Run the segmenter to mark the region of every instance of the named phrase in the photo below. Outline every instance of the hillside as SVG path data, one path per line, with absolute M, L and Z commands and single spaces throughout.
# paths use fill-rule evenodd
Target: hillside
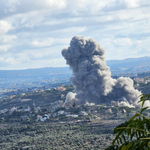
M 75 88 L 72 86 L 65 86 L 66 90 L 60 91 L 55 88 L 48 90 L 35 92 L 31 93 L 26 93 L 23 97 L 22 95 L 18 95 L 12 98 L 7 98 L 0 101 L 0 105 L 2 110 L 0 110 L 0 149 L 16 150 L 17 149 L 35 149 L 39 150 L 44 149 L 66 149 L 70 150 L 75 149 L 104 149 L 110 145 L 113 139 L 113 129 L 118 125 L 127 120 L 135 113 L 132 112 L 136 112 L 139 110 L 136 108 L 130 108 L 118 106 L 112 106 L 111 104 L 107 106 L 103 104 L 90 106 L 88 105 L 61 105 L 65 98 L 66 94 Z M 149 118 L 150 114 L 148 110 L 145 115 Z

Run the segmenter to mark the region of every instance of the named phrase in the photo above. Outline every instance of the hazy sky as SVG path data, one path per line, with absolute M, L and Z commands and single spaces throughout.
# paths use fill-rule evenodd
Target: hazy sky
M 132 57 L 150 56 L 150 0 L 0 0 L 0 69 L 17 69 L 36 68 L 56 66 L 66 66 L 65 61 L 61 54 L 62 49 L 69 46 L 69 43 L 72 37 L 76 35 L 81 35 L 87 38 L 93 38 L 105 48 L 106 52 L 106 60 L 121 59 Z

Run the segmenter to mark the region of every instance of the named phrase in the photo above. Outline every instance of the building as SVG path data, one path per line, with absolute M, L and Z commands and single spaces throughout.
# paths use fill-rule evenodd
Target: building
M 12 107 L 9 112 L 11 114 L 16 110 L 18 109 L 16 107 Z
M 104 112 L 106 113 L 110 113 L 111 115 L 112 111 L 109 107 L 109 109 Z
M 31 108 L 29 106 L 26 108 L 24 108 L 24 112 L 30 112 Z
M 64 106 L 67 110 L 68 109 L 73 106 L 72 105 L 70 102 L 69 102 L 68 102 L 64 104 Z
M 118 101 L 111 101 L 111 106 L 118 107 L 119 103 Z
M 96 104 L 94 103 L 90 103 L 86 102 L 85 106 L 94 106 Z
M 37 115 L 37 121 L 41 120 L 42 116 L 41 115 Z
M 7 112 L 9 110 L 5 109 L 2 109 L 4 110 L 0 110 L 0 114 L 3 114 Z
M 63 110 L 59 110 L 61 111 L 58 111 L 58 115 L 63 115 L 65 112 Z
M 37 121 L 39 121 L 43 122 L 47 120 L 47 116 L 42 117 L 41 115 L 37 115 Z
M 66 117 L 68 117 L 77 118 L 78 116 L 79 115 L 71 114 L 70 115 L 66 115 Z
M 39 106 L 34 108 L 35 113 L 38 113 L 41 109 Z
M 83 111 L 82 112 L 81 110 L 80 115 L 87 116 L 89 114 L 87 112 Z
M 21 96 L 25 96 L 25 93 L 21 93 Z
M 65 91 L 66 89 L 66 88 L 62 86 L 64 85 L 61 85 L 56 89 L 59 91 Z
M 15 96 L 16 95 L 12 95 L 8 97 L 11 99 L 15 97 Z

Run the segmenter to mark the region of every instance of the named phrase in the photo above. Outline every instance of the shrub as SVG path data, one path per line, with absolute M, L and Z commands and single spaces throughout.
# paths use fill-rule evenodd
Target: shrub
M 142 105 L 141 109 L 139 113 L 137 113 L 127 121 L 119 125 L 114 129 L 114 133 L 116 136 L 111 145 L 107 148 L 104 150 L 149 150 L 150 148 L 150 118 L 145 117 L 142 113 L 147 109 L 150 107 L 144 107 L 144 103 L 150 99 L 150 94 L 143 94 L 145 95 L 141 95 L 140 101 L 138 101 L 142 103 Z

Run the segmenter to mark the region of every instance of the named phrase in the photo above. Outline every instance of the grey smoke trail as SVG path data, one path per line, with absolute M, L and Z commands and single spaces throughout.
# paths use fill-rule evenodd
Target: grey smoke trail
M 111 73 L 109 68 L 106 64 L 105 57 L 104 58 L 105 50 L 93 39 L 85 39 L 85 37 L 81 36 L 74 36 L 71 41 L 70 45 L 67 49 L 63 49 L 62 52 L 63 57 L 65 58 L 68 65 L 69 65 L 73 72 L 71 79 L 70 79 L 72 83 L 75 87 L 75 93 L 71 93 L 69 92 L 66 98 L 66 101 L 76 102 L 78 104 L 84 104 L 87 102 L 91 103 L 92 102 L 96 103 L 97 104 L 106 102 L 110 103 L 111 100 L 119 101 L 121 102 L 122 101 L 132 105 L 136 106 L 139 99 L 140 91 L 134 89 L 133 85 L 133 81 L 129 78 L 125 78 L 121 77 L 118 80 L 111 78 Z

